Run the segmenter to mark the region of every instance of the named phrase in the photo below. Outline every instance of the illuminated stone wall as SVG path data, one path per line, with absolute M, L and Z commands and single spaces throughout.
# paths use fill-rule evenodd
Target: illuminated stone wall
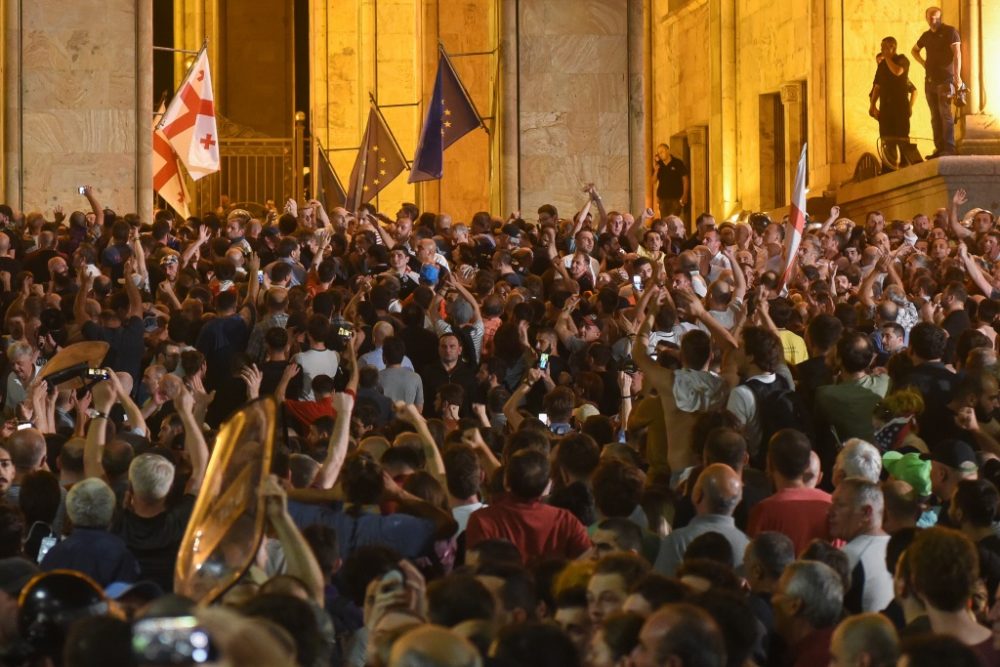
M 413 158 L 436 73 L 439 40 L 450 54 L 491 51 L 495 42 L 495 0 L 317 0 L 313 4 L 312 74 L 313 124 L 315 135 L 330 152 L 331 162 L 346 188 L 369 110 L 369 93 L 376 93 L 381 108 L 408 161 Z M 378 195 L 378 208 L 392 216 L 403 201 L 416 201 L 424 210 L 447 211 L 457 220 L 468 220 L 474 212 L 489 208 L 491 189 L 490 141 L 486 132 L 477 129 L 449 148 L 444 157 L 444 179 L 416 185 L 407 184 L 408 172 L 401 175 Z M 486 54 L 466 57 L 456 56 L 453 63 L 481 115 L 491 116 L 496 55 Z
M 778 3 L 744 0 L 653 0 L 652 35 L 653 141 L 706 137 L 705 164 L 691 167 L 704 170 L 708 183 L 705 207 L 722 216 L 762 208 L 762 190 L 770 186 L 761 176 L 761 136 L 767 120 L 761 117 L 761 95 L 780 95 L 784 112 L 786 198 L 802 141 L 809 142 L 809 195 L 835 197 L 839 188 L 852 179 L 855 166 L 865 152 L 877 152 L 878 125 L 868 114 L 868 100 L 881 38 L 896 36 L 900 52 L 912 60 L 910 50 L 926 27 L 922 7 L 905 0 L 808 0 Z M 996 130 L 994 100 L 1000 93 L 1000 74 L 987 57 L 999 48 L 1000 4 L 953 0 L 943 3 L 945 22 L 958 26 L 963 33 L 964 77 L 978 96 L 981 70 L 986 93 L 981 97 L 986 114 L 966 118 L 971 140 L 973 126 Z M 933 151 L 929 114 L 923 92 L 923 68 L 911 61 L 910 78 L 919 90 L 911 122 L 911 135 L 923 155 Z M 969 144 L 966 152 L 991 152 L 988 136 L 977 151 Z M 981 33 L 982 46 L 969 41 Z
M 629 207 L 628 20 L 628 3 L 618 0 L 536 0 L 519 3 L 518 31 L 518 127 L 520 143 L 519 168 L 520 208 L 526 217 L 534 218 L 537 207 L 548 202 L 556 206 L 562 217 L 569 218 L 586 200 L 580 189 L 588 180 L 596 183 L 608 207 L 625 209 Z
M 151 27 L 148 3 L 135 0 L 31 0 L 30 2 L 4 2 L 4 142 L 5 200 L 15 208 L 44 211 L 51 216 L 51 207 L 58 203 L 83 208 L 87 202 L 75 192 L 79 184 L 93 185 L 101 203 L 120 212 L 151 211 L 151 90 Z

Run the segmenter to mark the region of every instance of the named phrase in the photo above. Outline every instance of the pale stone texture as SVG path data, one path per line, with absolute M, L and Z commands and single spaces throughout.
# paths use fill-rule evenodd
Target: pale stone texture
M 139 101 L 150 99 L 139 86 L 148 86 L 149 73 L 137 68 L 136 41 L 148 49 L 148 13 L 140 10 L 137 0 L 34 0 L 6 6 L 5 63 L 20 68 L 20 78 L 8 77 L 5 93 L 6 116 L 18 122 L 6 124 L 5 149 L 7 160 L 6 199 L 16 207 L 43 210 L 50 214 L 53 204 L 74 202 L 79 184 L 93 185 L 102 204 L 123 213 L 136 211 L 148 185 L 136 183 L 149 170 L 139 163 L 148 159 L 151 138 L 138 135 L 150 123 L 138 115 L 151 113 L 151 109 L 137 109 Z M 74 206 L 86 207 L 82 196 Z
M 520 207 L 525 218 L 534 219 L 537 207 L 548 202 L 556 206 L 562 217 L 569 218 L 583 205 L 582 185 L 593 180 L 609 208 L 627 209 L 630 201 L 628 87 L 628 3 L 620 0 L 534 0 L 519 3 L 519 112 L 517 128 L 520 140 Z
M 760 147 L 760 96 L 778 94 L 787 83 L 804 85 L 805 139 L 809 145 L 809 196 L 836 196 L 837 189 L 849 182 L 860 156 L 877 151 L 878 123 L 868 115 L 869 96 L 881 38 L 892 35 L 898 40 L 898 51 L 911 59 L 910 78 L 919 91 L 911 119 L 911 135 L 923 155 L 933 150 L 929 114 L 923 92 L 923 68 L 912 59 L 910 50 L 926 27 L 924 7 L 905 0 L 805 0 L 794 2 L 764 2 L 758 0 L 652 0 L 652 143 L 669 142 L 672 137 L 683 137 L 698 128 L 708 127 L 708 207 L 719 217 L 761 208 Z M 993 3 L 983 3 L 982 34 L 985 43 L 995 44 L 1000 13 Z M 711 108 L 734 109 L 735 132 L 728 134 Z M 958 3 L 945 3 L 945 22 L 961 28 Z M 734 56 L 713 61 L 709 57 L 725 45 L 734 45 Z M 785 155 L 787 183 L 799 155 Z M 986 87 L 1000 88 L 1000 75 L 987 75 Z M 794 109 L 785 109 L 786 134 L 789 121 L 802 117 Z M 994 101 L 1000 90 L 991 90 L 987 100 Z M 966 50 L 963 70 L 967 72 L 970 56 Z

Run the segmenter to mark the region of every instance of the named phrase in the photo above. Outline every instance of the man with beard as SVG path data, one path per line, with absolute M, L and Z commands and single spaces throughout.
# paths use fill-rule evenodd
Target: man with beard
M 938 438 L 954 438 L 977 445 L 981 450 L 1000 454 L 1000 441 L 997 437 L 1000 432 L 1000 425 L 996 417 L 1000 404 L 1000 384 L 993 374 L 979 370 L 968 370 L 954 387 L 950 401 L 945 408 L 947 416 L 932 432 Z M 927 439 L 928 435 L 923 435 L 932 449 L 939 440 Z

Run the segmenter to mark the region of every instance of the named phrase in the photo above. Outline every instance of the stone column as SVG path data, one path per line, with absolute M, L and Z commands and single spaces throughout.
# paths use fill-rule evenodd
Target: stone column
M 736 206 L 736 166 L 737 162 L 736 115 L 737 105 L 735 0 L 712 0 L 709 4 L 710 27 L 710 75 L 711 79 L 710 112 L 712 132 L 709 138 L 710 160 L 713 166 L 709 178 L 709 205 L 719 220 L 729 216 Z
M 960 120 L 958 150 L 962 154 L 1000 154 L 1000 124 L 996 113 L 999 106 L 994 98 L 1000 94 L 1000 77 L 996 76 L 995 56 L 1000 46 L 1000 37 L 996 35 L 1000 22 L 1000 10 L 992 3 L 986 3 L 979 0 L 962 0 L 960 30 L 963 47 L 963 79 L 969 90 L 968 103 Z
M 628 154 L 629 174 L 629 210 L 635 212 L 645 207 L 646 198 L 645 194 L 648 175 L 651 170 L 651 153 L 646 132 L 646 100 L 645 95 L 646 63 L 650 45 L 646 38 L 647 32 L 645 28 L 646 9 L 644 0 L 628 0 L 627 16 L 628 52 L 628 93 L 629 107 L 628 126 L 629 148 Z
M 690 154 L 690 193 L 692 217 L 691 225 L 693 230 L 693 222 L 701 212 L 710 210 L 709 193 L 707 187 L 709 175 L 708 126 L 695 126 L 687 129 L 687 138 Z
M 56 203 L 75 208 L 86 204 L 75 190 L 81 185 L 92 184 L 100 203 L 121 213 L 142 212 L 139 190 L 152 186 L 149 161 L 151 137 L 151 29 L 149 0 L 24 0 L 3 3 L 6 15 L 6 101 L 7 200 L 16 207 L 41 210 L 48 216 Z
M 152 163 L 152 129 L 153 97 L 152 83 L 153 69 L 153 24 L 151 3 L 143 0 L 136 0 L 136 103 L 137 107 L 136 122 L 136 155 L 137 165 L 136 188 L 137 210 L 142 221 L 152 222 L 153 207 L 154 201 Z
M 4 133 L 4 201 L 16 209 L 23 208 L 21 185 L 21 116 L 20 112 L 21 100 L 21 80 L 19 74 L 21 47 L 20 18 L 20 3 L 12 1 L 3 3 L 4 23 L 3 45 L 4 49 L 3 103 Z
M 780 93 L 784 114 L 784 126 L 785 188 L 786 198 L 790 201 L 793 192 L 797 169 L 802 147 L 805 141 L 803 122 L 805 111 L 805 101 L 803 95 L 803 82 L 793 82 L 781 85 Z M 777 204 L 785 205 L 788 201 Z
M 520 157 L 520 128 L 518 108 L 518 80 L 519 76 L 517 0 L 501 0 L 500 33 L 501 37 L 500 46 L 500 102 L 498 106 L 500 133 L 502 144 L 500 159 L 501 179 L 501 211 L 510 211 L 519 210 L 521 206 L 520 199 L 519 167 Z

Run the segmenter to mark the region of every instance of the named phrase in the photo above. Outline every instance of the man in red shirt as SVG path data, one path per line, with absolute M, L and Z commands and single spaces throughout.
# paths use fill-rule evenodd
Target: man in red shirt
M 468 549 L 472 549 L 480 542 L 497 538 L 508 540 L 518 547 L 525 562 L 529 564 L 544 556 L 563 556 L 573 560 L 592 547 L 586 529 L 574 515 L 563 509 L 544 504 L 540 499 L 549 485 L 550 469 L 547 455 L 534 450 L 522 450 L 512 456 L 505 470 L 505 495 L 490 505 L 471 514 L 466 532 Z
M 751 511 L 747 533 L 752 538 L 764 531 L 775 531 L 785 534 L 791 539 L 797 555 L 815 538 L 827 539 L 828 535 L 827 514 L 832 501 L 828 493 L 812 487 L 804 480 L 810 468 L 811 445 L 807 437 L 802 433 L 793 429 L 782 429 L 773 435 L 768 448 L 767 471 L 774 484 L 776 491 L 773 495 L 759 502 Z

